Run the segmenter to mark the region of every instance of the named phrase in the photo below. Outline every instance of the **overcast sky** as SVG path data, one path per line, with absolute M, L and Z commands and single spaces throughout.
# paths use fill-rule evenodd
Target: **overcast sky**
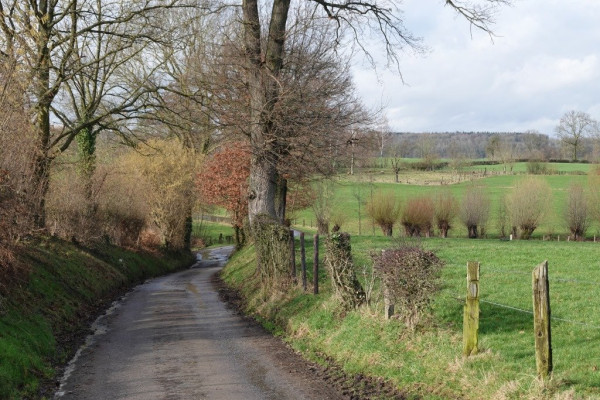
M 425 132 L 456 131 L 523 131 L 533 129 L 552 136 L 561 116 L 569 110 L 586 111 L 595 119 L 600 119 L 600 0 L 515 0 L 514 5 L 498 12 L 494 29 L 497 36 L 492 41 L 485 33 L 470 30 L 469 25 L 444 4 L 444 0 L 405 0 L 402 6 L 407 27 L 416 35 L 422 37 L 429 50 L 424 56 L 402 54 L 401 69 L 405 85 L 397 74 L 381 69 L 376 73 L 366 67 L 357 66 L 354 70 L 355 83 L 365 103 L 371 106 L 384 104 L 390 127 L 395 131 Z

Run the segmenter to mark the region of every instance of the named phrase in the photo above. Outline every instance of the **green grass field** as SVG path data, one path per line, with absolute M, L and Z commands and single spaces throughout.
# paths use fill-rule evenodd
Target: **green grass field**
M 197 220 L 199 221 L 194 221 L 192 233 L 193 237 L 201 240 L 203 245 L 207 247 L 212 247 L 222 245 L 227 242 L 226 241 L 227 236 L 231 237 L 234 233 L 231 224 L 203 221 Z
M 486 188 L 491 200 L 490 218 L 485 228 L 490 238 L 499 236 L 498 209 L 504 195 L 511 191 L 518 181 L 525 178 L 526 174 L 499 174 L 447 185 L 393 183 L 374 180 L 365 175 L 347 176 L 338 176 L 333 181 L 334 193 L 332 213 L 343 215 L 342 229 L 354 235 L 371 235 L 381 234 L 378 227 L 374 227 L 365 212 L 365 206 L 373 194 L 379 191 L 396 195 L 405 204 L 408 199 L 421 196 L 432 196 L 441 191 L 450 191 L 460 201 L 469 185 L 480 185 Z M 564 212 L 569 187 L 576 183 L 587 186 L 589 180 L 585 174 L 556 174 L 554 175 L 541 175 L 540 178 L 547 181 L 552 190 L 551 206 L 539 227 L 534 233 L 533 238 L 548 236 L 567 238 L 568 232 L 564 217 Z M 310 208 L 294 213 L 292 220 L 296 228 L 311 231 L 316 225 L 314 215 Z M 586 168 L 591 168 L 590 164 L 551 164 L 556 168 L 566 172 Z M 450 233 L 451 237 L 466 237 L 466 228 L 456 219 Z M 591 224 L 586 234 L 591 240 L 595 235 L 600 237 L 600 224 L 596 221 Z M 420 171 L 405 171 L 404 181 L 419 181 Z M 359 208 L 360 210 L 360 230 L 359 227 Z

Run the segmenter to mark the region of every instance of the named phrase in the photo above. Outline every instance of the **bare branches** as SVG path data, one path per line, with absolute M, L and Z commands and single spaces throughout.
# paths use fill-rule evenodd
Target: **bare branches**
M 346 27 L 355 42 L 374 65 L 372 55 L 365 45 L 366 38 L 371 35 L 379 36 L 384 45 L 388 60 L 399 66 L 399 53 L 407 48 L 418 52 L 423 50 L 421 43 L 421 38 L 415 36 L 406 29 L 401 14 L 396 5 L 397 1 L 341 1 L 311 0 L 320 6 L 329 19 L 335 20 L 339 28 Z
M 423 50 L 420 38 L 415 36 L 405 28 L 401 12 L 398 8 L 401 2 L 392 0 L 351 1 L 311 0 L 320 6 L 328 18 L 334 20 L 340 28 L 345 27 L 350 33 L 356 43 L 373 63 L 373 58 L 364 44 L 366 35 L 373 34 L 379 37 L 384 46 L 389 60 L 398 65 L 400 52 L 408 48 L 418 52 Z M 493 36 L 492 26 L 494 22 L 494 13 L 499 6 L 511 4 L 511 0 L 482 0 L 476 1 L 446 0 L 445 4 L 453 9 L 468 21 L 471 26 L 481 30 Z
M 491 27 L 495 22 L 494 17 L 494 13 L 499 6 L 512 4 L 511 0 L 485 0 L 483 4 L 480 4 L 458 0 L 446 0 L 445 4 L 453 9 L 470 23 L 471 27 L 474 27 L 487 33 L 492 37 L 495 36 Z

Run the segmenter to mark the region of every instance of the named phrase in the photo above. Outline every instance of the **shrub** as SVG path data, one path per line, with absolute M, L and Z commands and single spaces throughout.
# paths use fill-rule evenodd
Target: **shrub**
M 595 220 L 600 222 L 600 166 L 596 166 L 595 168 L 591 169 L 588 175 L 588 180 L 589 200 L 588 205 L 589 211 L 591 218 Z
M 588 224 L 588 206 L 586 197 L 582 186 L 578 184 L 574 184 L 570 186 L 568 193 L 568 197 L 564 216 L 571 234 L 574 240 L 583 240 Z
M 409 329 L 414 329 L 423 317 L 423 313 L 430 305 L 434 295 L 438 289 L 440 272 L 443 263 L 434 253 L 415 246 L 403 245 L 399 248 L 384 250 L 378 255 L 374 256 L 374 269 L 381 278 L 384 288 L 399 317 Z
M 489 216 L 490 206 L 490 200 L 488 195 L 482 187 L 472 186 L 467 189 L 461 204 L 459 212 L 459 216 L 462 222 L 467 228 L 469 238 L 476 238 L 483 234 Z
M 333 288 L 338 297 L 341 299 L 343 308 L 347 310 L 353 309 L 358 307 L 365 302 L 366 296 L 363 288 L 356 276 L 355 269 L 351 253 L 350 235 L 346 233 L 338 232 L 328 236 L 325 242 L 326 248 L 326 256 L 325 261 L 331 276 Z
M 33 210 L 40 204 L 39 188 L 34 186 L 35 178 L 35 165 L 32 161 L 36 156 L 36 140 L 29 113 L 26 94 L 27 77 L 22 75 L 17 62 L 3 57 L 0 63 L 0 243 L 4 243 L 4 247 L 11 247 L 14 241 L 30 233 L 33 226 Z
M 535 160 L 527 162 L 526 167 L 527 171 L 529 174 L 538 175 L 544 175 L 549 173 L 550 171 L 547 162 L 537 161 L 539 160 Z
M 312 207 L 316 220 L 319 234 L 326 235 L 329 233 L 329 225 L 331 217 L 333 205 L 335 200 L 333 188 L 333 183 L 329 180 L 321 180 L 314 183 L 314 194 Z
M 157 227 L 160 232 L 162 243 L 166 250 L 180 250 L 186 248 L 187 236 L 194 200 L 195 187 L 194 182 L 198 157 L 175 140 L 151 140 L 143 147 L 126 155 L 123 160 L 123 166 L 128 173 L 139 178 L 145 183 L 147 190 L 144 195 L 149 207 L 149 222 Z M 142 151 L 150 151 L 150 154 L 142 154 Z
M 366 210 L 367 214 L 373 219 L 374 223 L 378 225 L 386 236 L 392 236 L 393 232 L 393 227 L 400 215 L 400 207 L 395 195 L 378 192 L 373 197 L 371 201 L 367 203 Z
M 519 229 L 519 237 L 522 239 L 529 239 L 541 222 L 549 207 L 551 198 L 551 189 L 547 182 L 542 178 L 536 177 L 527 177 L 516 184 L 512 191 L 506 196 L 506 202 L 507 212 L 512 226 Z
M 55 168 L 52 174 L 48 193 L 46 197 L 46 207 L 47 225 L 51 234 L 58 236 L 66 240 L 70 240 L 87 243 L 100 238 L 100 231 L 97 227 L 95 215 L 91 215 L 91 209 L 87 206 L 94 200 L 87 198 L 84 187 L 79 175 L 75 172 L 73 168 L 62 168 L 62 171 Z
M 435 208 L 432 199 L 425 197 L 420 197 L 409 200 L 402 213 L 401 222 L 404 227 L 406 235 L 419 237 L 423 235 L 429 237 L 432 233 L 433 223 Z
M 202 201 L 208 205 L 215 205 L 225 208 L 229 213 L 235 233 L 235 243 L 238 248 L 242 246 L 245 240 L 244 223 L 248 213 L 248 179 L 250 171 L 250 149 L 244 142 L 237 142 L 229 145 L 204 162 L 202 172 L 198 174 L 196 184 Z
M 435 213 L 434 217 L 436 225 L 440 231 L 440 236 L 447 239 L 448 232 L 451 228 L 452 222 L 456 216 L 458 211 L 458 204 L 456 198 L 448 191 L 436 193 L 435 202 Z

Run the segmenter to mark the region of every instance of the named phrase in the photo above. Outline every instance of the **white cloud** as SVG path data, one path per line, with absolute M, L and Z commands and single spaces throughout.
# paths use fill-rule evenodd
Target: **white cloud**
M 415 34 L 423 36 L 431 51 L 426 57 L 405 56 L 402 60 L 402 73 L 408 85 L 403 85 L 399 77 L 388 71 L 379 71 L 380 83 L 370 70 L 354 70 L 357 87 L 368 104 L 379 104 L 383 101 L 388 107 L 388 118 L 393 129 L 406 131 L 507 130 L 535 129 L 550 134 L 563 113 L 571 109 L 586 111 L 600 120 L 600 49 L 597 45 L 600 40 L 600 26 L 595 19 L 600 13 L 600 2 L 573 0 L 567 5 L 561 0 L 518 0 L 513 7 L 503 10 L 498 17 L 495 29 L 499 36 L 492 40 L 482 32 L 473 31 L 472 38 L 468 25 L 440 3 L 405 0 L 404 5 L 406 24 Z
M 501 73 L 496 76 L 494 84 L 494 89 L 498 90 L 502 89 L 510 91 L 519 96 L 526 97 L 549 94 L 558 90 L 576 87 L 598 78 L 599 72 L 598 58 L 594 53 L 581 59 L 561 58 L 556 58 L 545 56 L 528 60 L 516 68 Z

